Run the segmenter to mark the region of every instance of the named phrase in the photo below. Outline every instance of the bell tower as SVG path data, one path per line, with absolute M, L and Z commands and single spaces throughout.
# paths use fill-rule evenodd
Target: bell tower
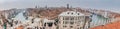
M 67 4 L 67 9 L 69 9 L 69 4 Z

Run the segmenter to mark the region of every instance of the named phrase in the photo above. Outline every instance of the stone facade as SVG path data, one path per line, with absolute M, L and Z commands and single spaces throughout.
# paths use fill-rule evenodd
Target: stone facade
M 59 24 L 58 22 L 59 26 L 59 29 L 88 29 L 89 25 L 89 22 L 86 18 L 90 16 L 87 16 L 79 12 L 73 11 L 66 11 L 68 12 L 64 12 L 60 14 L 58 18 L 59 18 Z M 86 25 L 88 26 L 85 26 Z

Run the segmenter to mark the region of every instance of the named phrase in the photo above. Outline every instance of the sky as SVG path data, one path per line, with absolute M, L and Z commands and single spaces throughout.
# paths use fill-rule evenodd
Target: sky
M 0 10 L 4 10 L 14 8 L 32 8 L 36 6 L 38 6 L 43 7 L 47 5 L 49 7 L 55 7 L 66 6 L 66 4 L 70 4 L 70 6 L 75 7 L 87 8 L 100 9 L 112 10 L 116 11 L 120 11 L 120 1 L 119 3 L 120 0 L 0 0 Z

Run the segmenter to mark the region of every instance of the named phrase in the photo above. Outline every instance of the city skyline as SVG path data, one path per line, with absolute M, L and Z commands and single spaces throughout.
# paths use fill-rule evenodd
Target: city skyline
M 1 5 L 0 9 L 5 9 L 18 8 L 32 8 L 36 6 L 36 5 L 42 7 L 46 6 L 47 5 L 49 7 L 55 7 L 66 6 L 66 4 L 69 4 L 74 7 L 88 8 L 101 9 L 108 9 L 112 10 L 115 9 L 113 10 L 118 11 L 120 8 L 119 4 L 120 6 L 119 1 L 120 0 L 0 0 L 0 7 Z

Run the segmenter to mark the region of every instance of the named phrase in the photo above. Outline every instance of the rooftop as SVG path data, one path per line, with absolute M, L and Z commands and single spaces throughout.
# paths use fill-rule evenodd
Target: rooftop
M 54 8 L 45 8 L 47 9 L 41 8 L 29 8 L 28 10 L 29 16 L 36 16 L 40 18 L 45 18 L 52 19 L 58 17 L 58 15 L 62 13 L 62 12 L 71 11 L 75 11 L 71 9 L 76 9 L 77 12 L 80 12 L 86 15 L 90 15 L 89 11 L 86 11 L 82 9 L 78 8 L 69 8 L 69 9 L 62 7 L 54 7 L 56 8 L 52 7 Z M 40 16 L 37 16 L 38 15 Z
M 71 11 L 67 11 L 62 13 L 58 16 L 83 16 L 85 14 L 79 13 L 81 12 Z

